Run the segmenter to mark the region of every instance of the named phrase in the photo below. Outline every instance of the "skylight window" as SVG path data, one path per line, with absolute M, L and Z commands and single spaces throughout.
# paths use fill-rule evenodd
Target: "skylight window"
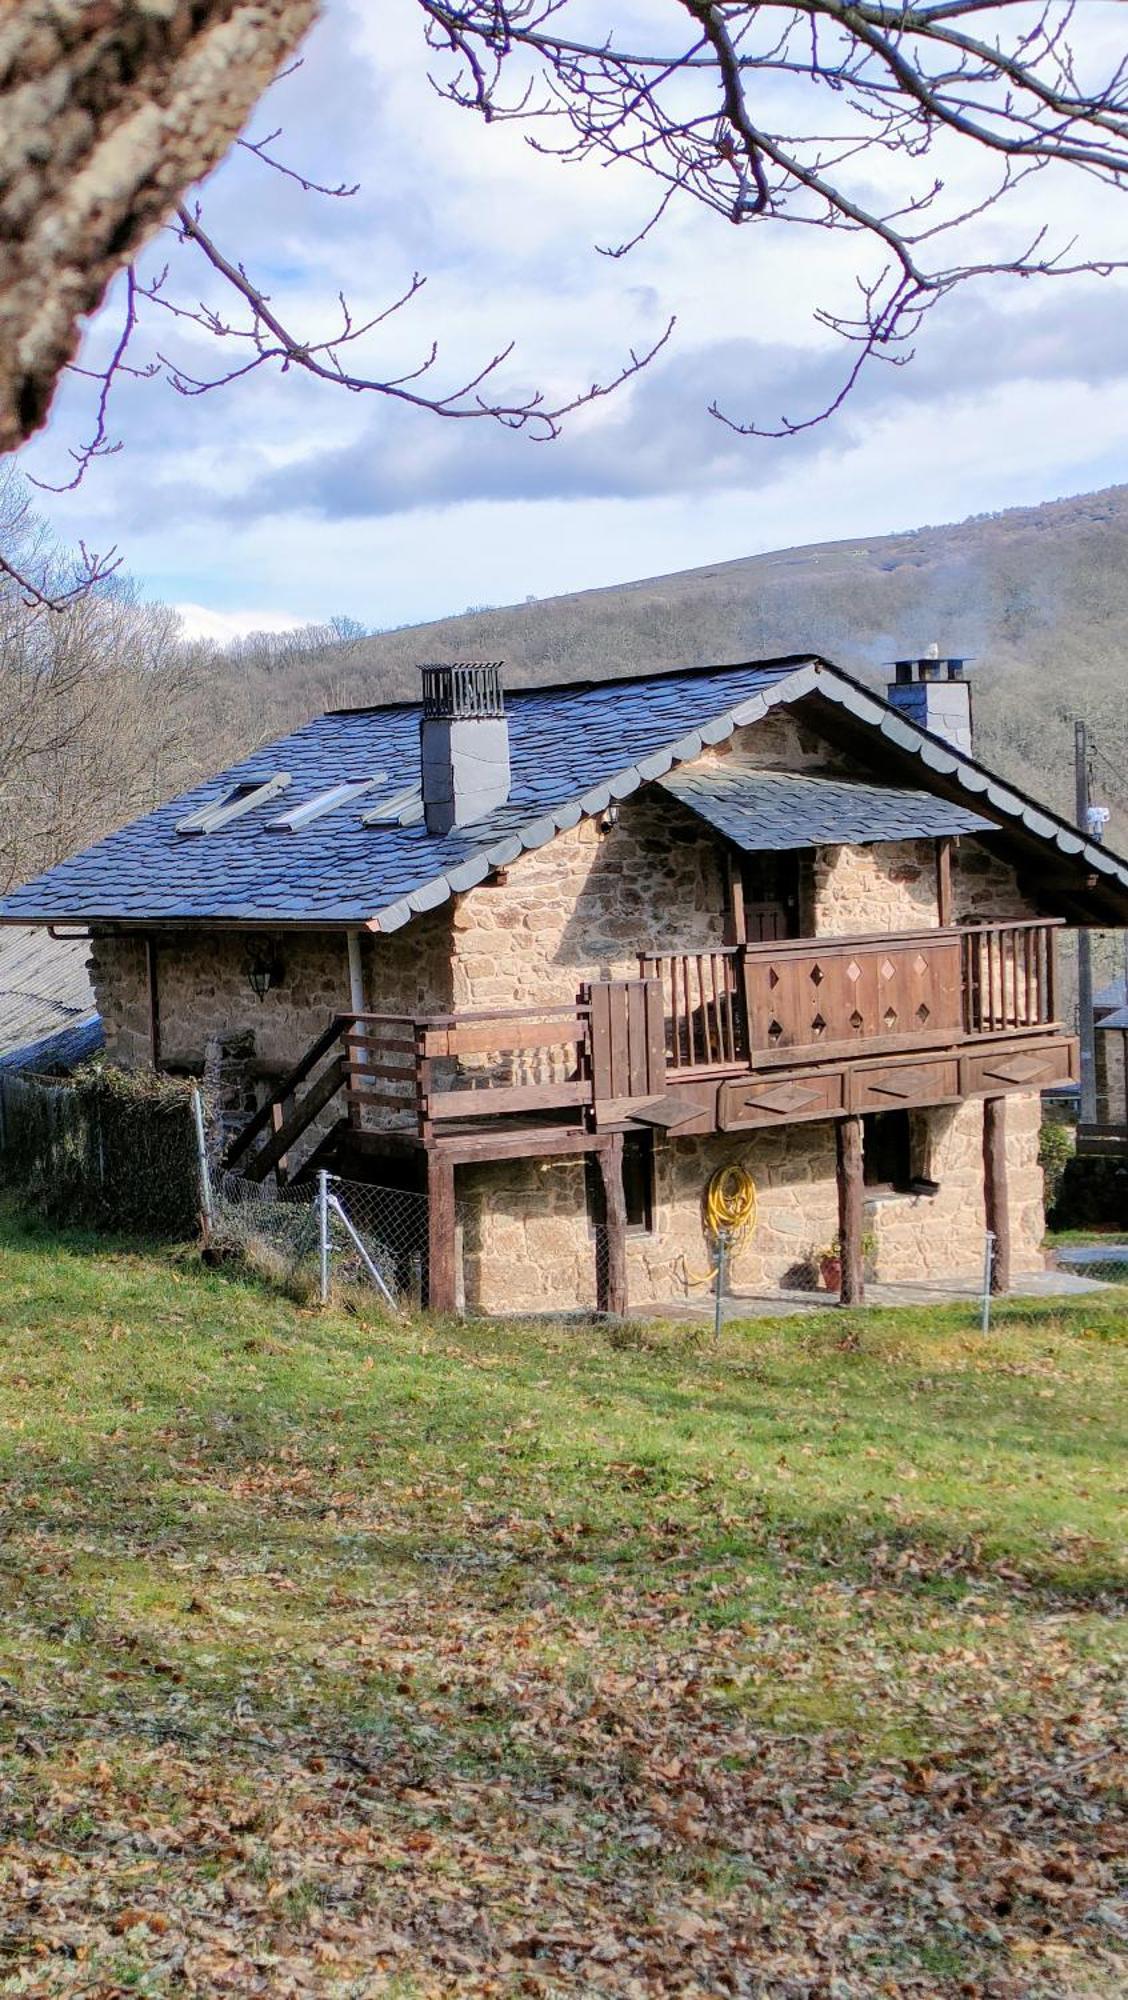
M 226 826 L 257 807 L 270 803 L 292 783 L 290 773 L 280 772 L 267 779 L 245 780 L 230 788 L 225 794 L 202 805 L 176 824 L 178 834 L 210 834 Z
M 412 786 L 395 793 L 362 816 L 362 823 L 367 826 L 397 822 L 402 826 L 414 824 L 423 818 L 423 802 L 418 786 Z
M 343 781 L 268 822 L 269 830 L 298 832 L 324 815 L 368 792 L 386 781 L 388 774 L 382 772 L 365 779 Z

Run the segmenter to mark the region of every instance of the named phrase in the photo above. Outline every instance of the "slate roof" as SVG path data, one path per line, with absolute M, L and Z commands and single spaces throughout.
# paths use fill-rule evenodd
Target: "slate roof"
M 419 704 L 406 704 L 324 715 L 17 890 L 0 903 L 0 921 L 178 923 L 398 927 L 596 813 L 783 705 L 815 696 L 846 711 L 851 725 L 868 724 L 879 759 L 889 745 L 958 790 L 972 812 L 983 806 L 995 826 L 1019 828 L 1067 859 L 1080 883 L 1093 874 L 1128 919 L 1128 865 L 943 741 L 921 730 L 840 670 L 811 656 L 786 659 L 508 693 L 512 778 L 509 801 L 480 822 L 442 837 L 427 834 L 422 824 L 362 824 L 375 805 L 419 781 Z M 293 779 L 283 796 L 212 834 L 179 835 L 177 822 L 240 783 L 265 782 L 283 770 Z M 386 772 L 384 784 L 295 832 L 271 831 L 268 820 L 345 780 L 370 778 Z
M 104 1027 L 99 1015 L 93 1014 L 77 1024 L 30 1044 L 0 1054 L 0 1074 L 15 1071 L 32 1072 L 40 1076 L 68 1072 L 97 1054 L 104 1046 Z
M 1128 1006 L 1124 1006 L 1096 1021 L 1097 1030 L 1114 1029 L 1128 1032 Z
M 996 823 L 971 810 L 927 792 L 832 777 L 751 768 L 732 761 L 708 770 L 678 769 L 659 781 L 663 788 L 743 851 L 778 851 L 818 845 L 848 845 L 907 840 L 996 830 Z
M 1093 1004 L 1095 1009 L 1120 1009 L 1128 1005 L 1128 981 L 1122 974 L 1094 993 Z
M 87 968 L 89 945 L 83 940 L 54 939 L 39 929 L 0 929 L 0 1064 L 23 1063 L 32 1051 L 53 1038 L 98 1021 Z

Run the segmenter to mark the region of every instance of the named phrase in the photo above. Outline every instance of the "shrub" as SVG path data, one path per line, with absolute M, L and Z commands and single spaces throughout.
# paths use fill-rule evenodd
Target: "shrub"
M 1066 1168 L 1075 1153 L 1076 1137 L 1074 1127 L 1058 1121 L 1044 1121 L 1041 1127 L 1039 1141 L 1038 1158 L 1044 1174 L 1046 1211 L 1051 1210 L 1055 1205 Z
M 126 1071 L 96 1059 L 60 1081 L 21 1076 L 4 1080 L 4 1127 L 0 1174 L 49 1216 L 144 1235 L 187 1236 L 195 1230 L 198 1208 L 198 1168 L 190 1084 L 150 1071 Z

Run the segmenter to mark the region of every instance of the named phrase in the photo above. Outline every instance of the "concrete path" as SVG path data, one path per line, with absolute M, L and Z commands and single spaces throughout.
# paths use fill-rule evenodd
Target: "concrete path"
M 833 1293 L 783 1290 L 767 1294 L 738 1292 L 727 1295 L 722 1311 L 724 1320 L 774 1318 L 818 1312 L 837 1307 L 837 1298 Z M 925 1281 L 893 1283 L 871 1282 L 866 1285 L 865 1307 L 924 1307 L 962 1303 L 979 1307 L 981 1293 L 974 1281 L 946 1286 Z M 1081 1295 L 1113 1289 L 1105 1283 L 1059 1268 L 1043 1268 L 1015 1275 L 1011 1297 L 1035 1299 Z M 645 1316 L 711 1322 L 715 1311 L 712 1294 L 701 1294 L 647 1309 Z

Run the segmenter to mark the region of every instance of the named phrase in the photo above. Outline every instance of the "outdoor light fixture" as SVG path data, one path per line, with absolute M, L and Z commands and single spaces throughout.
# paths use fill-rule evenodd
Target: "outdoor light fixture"
M 248 981 L 258 1000 L 262 1003 L 268 991 L 280 984 L 283 976 L 283 968 L 275 953 L 260 952 L 250 962 L 247 969 Z

